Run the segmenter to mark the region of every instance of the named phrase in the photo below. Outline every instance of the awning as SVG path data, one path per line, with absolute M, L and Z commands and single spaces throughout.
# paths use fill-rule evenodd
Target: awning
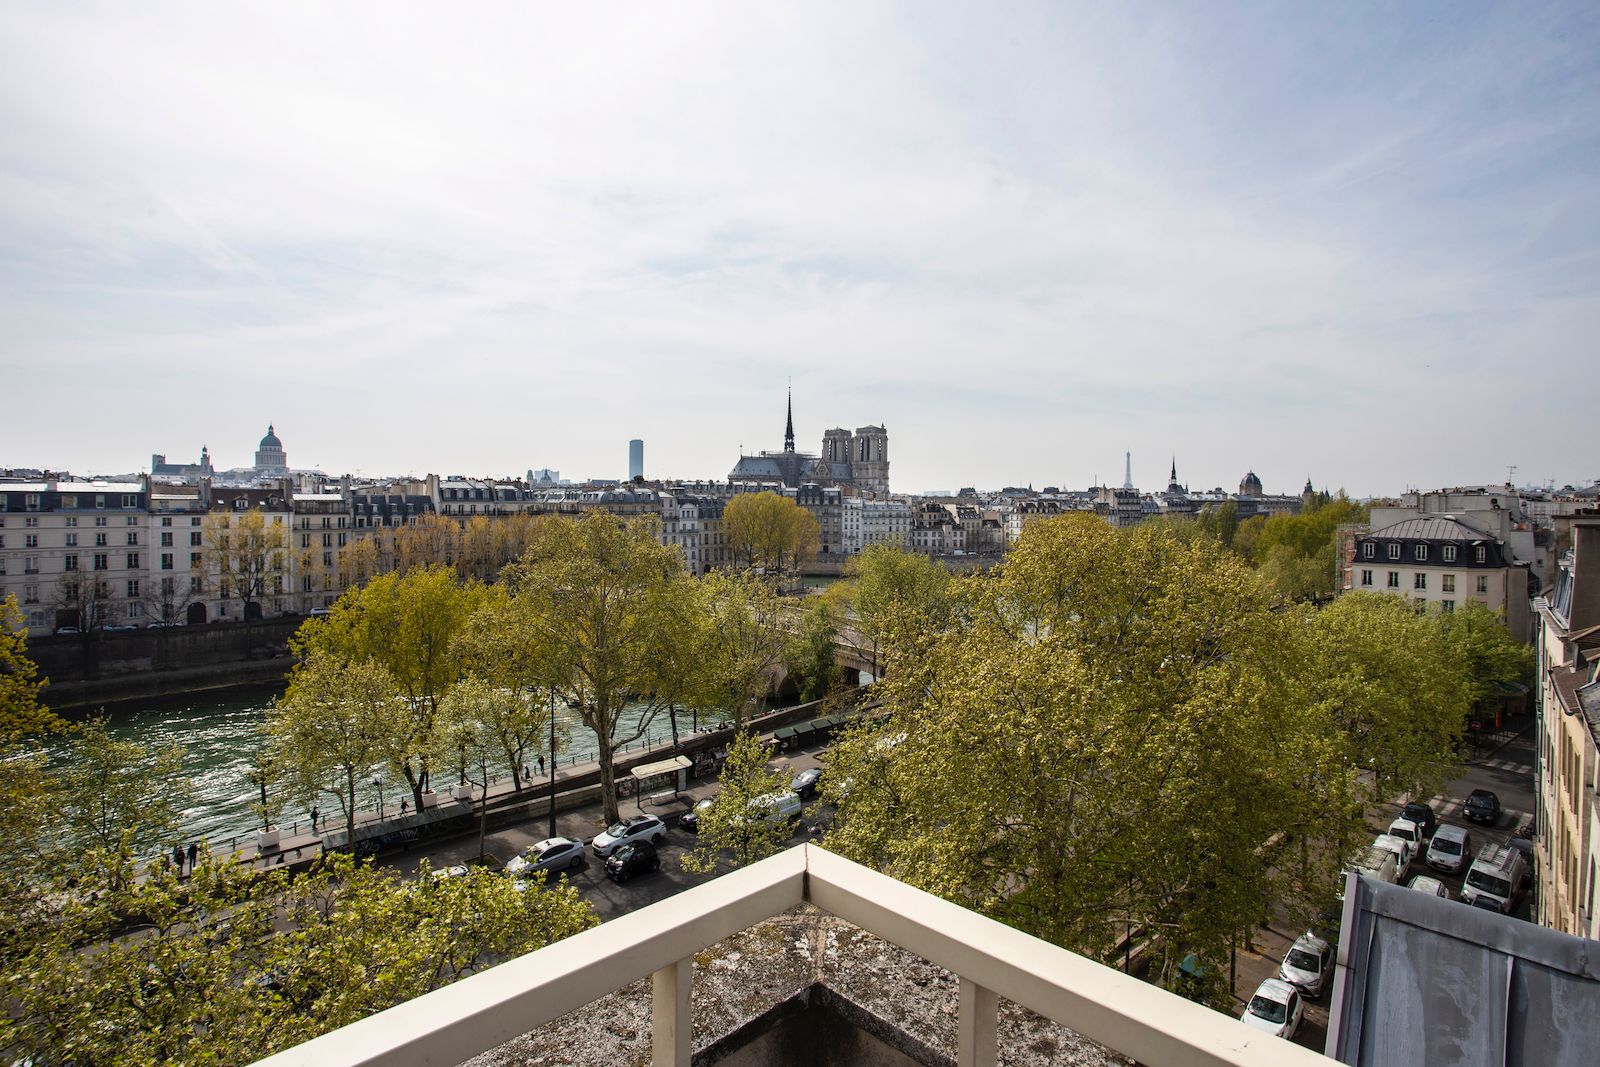
M 688 757 L 681 755 L 677 755 L 664 760 L 634 767 L 631 771 L 631 776 L 635 779 L 644 779 L 666 774 L 691 767 L 692 763 Z

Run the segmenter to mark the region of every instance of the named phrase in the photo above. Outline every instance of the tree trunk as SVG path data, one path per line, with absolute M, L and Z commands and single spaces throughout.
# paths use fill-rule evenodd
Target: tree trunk
M 612 742 L 610 737 L 597 732 L 598 759 L 601 779 L 604 816 L 607 826 L 621 822 L 616 787 Z
M 355 778 L 353 770 L 348 770 L 347 774 L 346 797 L 345 807 L 347 836 L 346 847 L 354 851 L 355 805 Z
M 422 775 L 413 770 L 409 760 L 401 766 L 404 776 L 411 791 L 415 808 L 419 813 L 424 809 L 423 800 Z M 426 766 L 424 763 L 421 773 L 426 774 Z
M 677 717 L 677 710 L 675 702 L 669 704 L 669 718 L 673 740 L 674 750 L 676 750 L 679 744 L 679 737 Z

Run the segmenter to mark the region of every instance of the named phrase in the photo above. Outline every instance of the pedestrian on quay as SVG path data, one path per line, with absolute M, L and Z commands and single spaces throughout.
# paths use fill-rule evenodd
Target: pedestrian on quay
M 192 842 L 188 845 L 187 852 L 187 858 L 191 876 L 195 869 L 199 852 L 199 847 L 197 842 Z
M 181 844 L 173 844 L 171 854 L 173 863 L 177 871 L 179 877 L 182 878 L 184 874 L 185 853 Z
M 540 776 L 543 777 L 545 773 L 545 761 L 542 754 L 538 756 L 538 767 Z
M 403 798 L 400 804 L 400 814 L 403 818 L 407 813 L 409 806 L 409 801 Z
M 318 807 L 314 805 L 309 814 L 313 834 L 318 832 L 319 811 Z

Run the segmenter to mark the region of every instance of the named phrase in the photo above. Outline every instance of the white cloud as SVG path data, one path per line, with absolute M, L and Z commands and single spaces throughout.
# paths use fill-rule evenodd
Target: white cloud
M 1566 22 L 1451 27 L 1448 48 L 1409 25 L 1388 38 L 1310 16 L 1058 10 L 1053 4 L 979 14 L 881 6 L 646 6 L 590 11 L 501 5 L 13 7 L 0 17 L 0 330 L 6 372 L 29 383 L 0 433 L 1 462 L 127 469 L 153 449 L 185 454 L 205 440 L 224 463 L 244 462 L 262 423 L 275 419 L 295 460 L 349 468 L 508 472 L 548 464 L 573 474 L 616 474 L 629 436 L 645 436 L 651 472 L 720 477 L 737 449 L 776 446 L 785 378 L 794 377 L 803 444 L 829 425 L 890 424 L 897 486 L 1063 482 L 1114 476 L 1128 447 L 1152 483 L 1172 451 L 1195 482 L 1230 484 L 1252 464 L 1273 487 L 1313 476 L 1364 491 L 1495 476 L 1506 461 L 1568 477 L 1588 423 L 1553 412 L 1573 436 L 1537 443 L 1513 420 L 1487 420 L 1445 457 L 1427 399 L 1447 395 L 1458 410 L 1568 403 L 1495 371 L 1541 355 L 1591 393 L 1596 255 L 1593 68 Z M 110 410 L 161 411 L 160 418 L 62 428 L 55 411 L 86 396 Z

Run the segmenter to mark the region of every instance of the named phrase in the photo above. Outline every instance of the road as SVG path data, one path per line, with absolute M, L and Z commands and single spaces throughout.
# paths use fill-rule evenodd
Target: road
M 661 870 L 618 884 L 606 876 L 602 861 L 589 852 L 584 866 L 565 875 L 592 905 L 603 922 L 669 897 L 728 871 L 726 867 L 711 873 L 690 873 L 681 868 L 681 856 L 696 846 L 696 836 L 676 827 L 677 818 L 698 800 L 716 793 L 716 782 L 691 782 L 674 803 L 655 806 L 632 799 L 620 802 L 624 819 L 642 812 L 659 816 L 668 826 L 666 837 L 660 844 Z M 479 854 L 476 835 L 435 844 L 385 859 L 385 863 L 406 874 L 414 873 L 424 858 L 434 868 L 475 862 Z M 499 866 L 532 844 L 551 836 L 546 818 L 490 832 L 485 839 L 485 851 Z M 605 829 L 598 805 L 557 814 L 557 835 L 587 841 Z M 825 765 L 819 758 L 823 748 L 819 747 L 783 755 L 770 765 L 795 771 Z M 807 840 L 807 828 L 828 815 L 820 800 L 810 800 L 791 840 L 794 845 Z
M 1482 755 L 1464 765 L 1460 774 L 1449 781 L 1442 792 L 1429 800 L 1441 824 L 1461 826 L 1471 830 L 1476 846 L 1508 840 L 1534 812 L 1534 731 L 1530 716 L 1520 723 L 1522 729 L 1498 748 L 1485 748 Z M 1241 1013 L 1251 994 L 1263 979 L 1276 976 L 1278 966 L 1295 939 L 1304 931 L 1273 922 L 1256 930 L 1252 949 L 1238 954 L 1237 979 L 1234 986 L 1235 1015 Z M 1331 986 L 1320 997 L 1307 1003 L 1306 1017 L 1294 1041 L 1318 1051 L 1324 1051 Z M 1461 811 L 1465 799 L 1474 789 L 1495 791 L 1503 807 L 1499 819 L 1491 826 L 1466 820 Z M 1413 861 L 1411 876 L 1426 873 L 1446 884 L 1452 900 L 1458 900 L 1466 869 L 1453 875 L 1428 868 L 1423 860 Z M 1390 821 L 1399 814 L 1400 804 L 1368 811 L 1368 823 L 1374 834 L 1385 832 Z M 1525 894 L 1513 914 L 1524 920 L 1531 918 L 1531 893 Z
M 1531 722 L 1525 722 L 1521 731 L 1497 749 L 1489 749 L 1468 764 L 1430 802 L 1441 823 L 1468 827 L 1478 844 L 1509 839 L 1534 810 L 1533 731 Z M 695 836 L 675 827 L 677 816 L 717 790 L 715 782 L 698 782 L 680 794 L 677 803 L 654 807 L 631 800 L 623 802 L 624 818 L 642 810 L 658 815 L 670 827 L 660 849 L 662 869 L 619 885 L 606 877 L 602 862 L 590 855 L 584 867 L 568 876 L 604 921 L 666 898 L 724 872 L 699 874 L 683 871 L 679 859 L 695 845 Z M 1278 965 L 1301 930 L 1276 922 L 1262 925 L 1237 953 L 1233 997 L 1237 1016 L 1261 980 L 1276 976 Z M 427 847 L 386 860 L 401 871 L 411 874 L 425 857 L 435 869 L 477 859 L 477 839 L 471 836 Z M 485 850 L 500 865 L 528 846 L 549 836 L 547 822 L 542 819 L 489 833 L 485 841 Z M 1325 1044 L 1330 989 L 1308 1004 L 1305 1020 L 1294 1040 L 1320 1052 Z M 1466 821 L 1461 812 L 1466 795 L 1478 787 L 1493 790 L 1502 802 L 1502 814 L 1492 827 Z M 557 834 L 586 841 L 604 829 L 597 806 L 557 814 Z M 819 746 L 774 762 L 795 771 L 824 765 L 825 749 Z M 820 801 L 812 800 L 791 841 L 805 841 L 810 826 L 825 821 L 829 813 Z M 1451 875 L 1432 870 L 1419 859 L 1410 874 L 1428 873 L 1446 883 L 1452 899 L 1458 899 L 1464 872 Z M 1384 831 L 1401 806 L 1397 804 L 1368 812 L 1368 823 L 1374 834 Z M 1531 900 L 1525 895 L 1514 914 L 1528 919 Z

